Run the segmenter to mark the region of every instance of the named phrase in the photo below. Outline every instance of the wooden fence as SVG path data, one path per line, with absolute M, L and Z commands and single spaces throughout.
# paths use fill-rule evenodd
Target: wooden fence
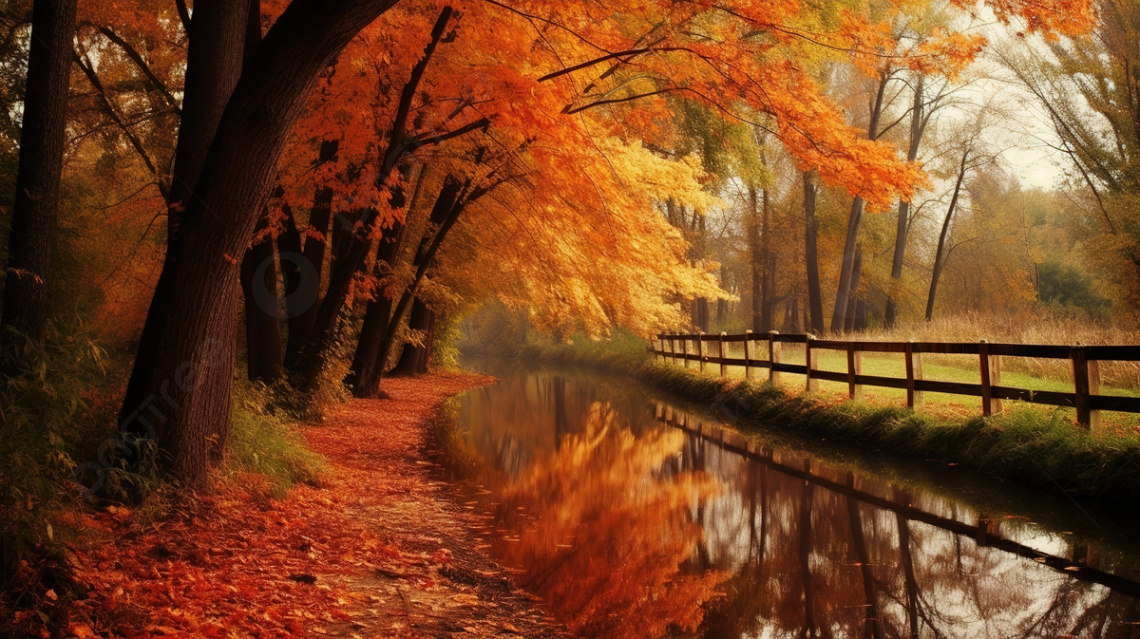
M 887 342 L 819 339 L 809 334 L 754 333 L 747 331 L 743 334 L 660 334 L 653 342 L 651 350 L 667 362 L 697 363 L 703 372 L 710 365 L 718 365 L 720 376 L 726 376 L 728 366 L 744 366 L 746 379 L 753 379 L 755 369 L 767 369 L 769 383 L 778 383 L 781 373 L 805 375 L 805 389 L 810 392 L 818 390 L 818 380 L 847 382 L 849 398 L 860 399 L 863 386 L 905 389 L 908 407 L 916 409 L 921 405 L 923 391 L 980 397 L 983 415 L 1001 411 L 1001 399 L 1075 408 L 1078 422 L 1085 427 L 1100 430 L 1101 410 L 1140 413 L 1140 398 L 1100 395 L 1099 361 L 1140 362 L 1140 346 L 1078 346 L 987 343 Z M 1003 386 L 1001 382 L 1001 357 L 1016 357 L 1071 360 L 1074 392 L 1046 391 Z M 980 380 L 978 384 L 923 379 L 922 354 L 974 355 L 978 358 Z M 898 353 L 904 358 L 906 377 L 866 375 L 862 372 L 863 353 Z M 821 349 L 846 352 L 847 368 L 846 372 L 819 370 L 818 353 Z M 786 362 L 781 356 L 782 344 L 802 344 L 805 351 L 802 363 Z M 725 345 L 743 342 L 744 358 L 726 357 Z M 757 346 L 767 345 L 767 358 L 757 357 Z M 710 344 L 716 356 L 709 354 Z

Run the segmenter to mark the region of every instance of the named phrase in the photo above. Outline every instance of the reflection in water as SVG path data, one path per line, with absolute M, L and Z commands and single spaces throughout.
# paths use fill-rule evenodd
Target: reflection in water
M 462 397 L 444 456 L 446 465 L 487 489 L 478 491 L 492 524 L 487 540 L 495 557 L 520 571 L 517 583 L 544 598 L 575 633 L 591 637 L 1058 637 L 1140 637 L 1139 585 L 1129 578 L 1136 559 L 1118 551 L 1070 542 L 1071 536 L 1019 521 L 991 521 L 964 503 L 931 493 L 913 493 L 785 452 L 759 449 L 716 425 L 648 401 L 639 391 L 593 377 L 534 373 L 515 376 Z

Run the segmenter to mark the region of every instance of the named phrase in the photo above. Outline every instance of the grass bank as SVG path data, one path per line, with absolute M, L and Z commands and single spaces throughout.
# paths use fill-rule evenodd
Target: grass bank
M 878 448 L 907 456 L 951 462 L 974 468 L 996 478 L 1080 497 L 1134 502 L 1140 494 L 1140 435 L 1135 430 L 1098 436 L 1074 426 L 1061 412 L 1015 404 L 1006 414 L 990 418 L 929 416 L 904 408 L 838 400 L 834 396 L 800 393 L 747 380 L 725 379 L 657 361 L 647 353 L 645 342 L 628 334 L 605 342 L 584 342 L 571 345 L 523 347 L 516 355 L 521 359 L 581 365 L 619 372 L 688 400 L 712 404 L 739 416 L 745 423 L 772 424 L 806 434 Z

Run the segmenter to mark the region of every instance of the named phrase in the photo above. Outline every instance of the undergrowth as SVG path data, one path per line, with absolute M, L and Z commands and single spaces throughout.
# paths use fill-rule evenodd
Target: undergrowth
M 778 425 L 802 432 L 879 448 L 923 459 L 935 459 L 970 466 L 993 477 L 1090 498 L 1135 500 L 1140 491 L 1140 436 L 1136 432 L 1096 435 L 1069 422 L 1059 413 L 1024 404 L 1001 416 L 939 419 L 904 408 L 877 406 L 862 402 L 845 402 L 806 393 L 796 394 L 758 382 L 725 379 L 657 361 L 648 353 L 645 341 L 630 334 L 618 334 L 612 340 L 552 346 L 528 346 L 518 351 L 518 358 L 582 365 L 619 371 L 655 387 L 690 400 L 709 403 L 753 423 Z
M 82 460 L 113 431 L 115 409 L 114 394 L 106 389 L 114 386 L 117 372 L 103 350 L 81 331 L 66 335 L 53 325 L 44 344 L 36 344 L 12 332 L 3 336 L 9 346 L 0 357 L 0 490 L 0 611 L 38 606 L 47 591 L 65 596 L 68 580 L 61 541 L 72 534 L 60 513 L 82 507 L 85 491 L 72 481 L 77 459 Z
M 10 347 L 0 350 L 0 637 L 19 631 L 8 623 L 18 610 L 24 619 L 40 619 L 46 628 L 57 628 L 55 618 L 63 613 L 70 599 L 82 596 L 82 590 L 72 582 L 66 543 L 84 534 L 84 512 L 94 508 L 131 506 L 131 518 L 143 524 L 162 520 L 176 503 L 194 497 L 163 476 L 163 462 L 153 442 L 118 431 L 118 412 L 128 369 L 104 351 L 82 326 L 52 327 L 41 345 L 14 334 L 3 335 Z M 341 398 L 335 391 L 323 389 L 293 413 L 283 406 L 284 389 L 272 390 L 242 381 L 235 385 L 231 430 L 222 464 L 213 472 L 223 481 L 240 481 L 265 487 L 268 493 L 279 497 L 295 482 L 316 483 L 326 467 L 322 457 L 309 450 L 294 426 L 298 416 L 310 417 Z
M 308 448 L 288 413 L 275 408 L 275 394 L 261 384 L 239 382 L 235 387 L 230 433 L 227 444 L 227 454 L 221 470 L 224 477 L 232 478 L 251 473 L 264 476 L 273 495 L 281 497 L 290 486 L 299 483 L 318 484 L 321 476 L 327 469 L 324 459 Z

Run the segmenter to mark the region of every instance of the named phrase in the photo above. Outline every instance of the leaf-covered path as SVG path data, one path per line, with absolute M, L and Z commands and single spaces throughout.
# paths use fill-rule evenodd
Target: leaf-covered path
M 524 593 L 514 590 L 505 571 L 475 551 L 469 525 L 419 458 L 428 424 L 445 398 L 492 380 L 488 377 L 444 374 L 385 381 L 390 400 L 357 400 L 341 408 L 326 424 L 304 429 L 311 446 L 329 459 L 331 470 L 320 487 L 300 486 L 278 501 L 253 485 L 225 486 L 156 522 L 143 524 L 131 511 L 111 509 L 91 522 L 106 531 L 105 545 L 91 544 L 79 553 L 79 579 L 90 588 L 87 598 L 75 603 L 67 627 L 71 636 L 342 637 L 550 637 L 564 634 Z

